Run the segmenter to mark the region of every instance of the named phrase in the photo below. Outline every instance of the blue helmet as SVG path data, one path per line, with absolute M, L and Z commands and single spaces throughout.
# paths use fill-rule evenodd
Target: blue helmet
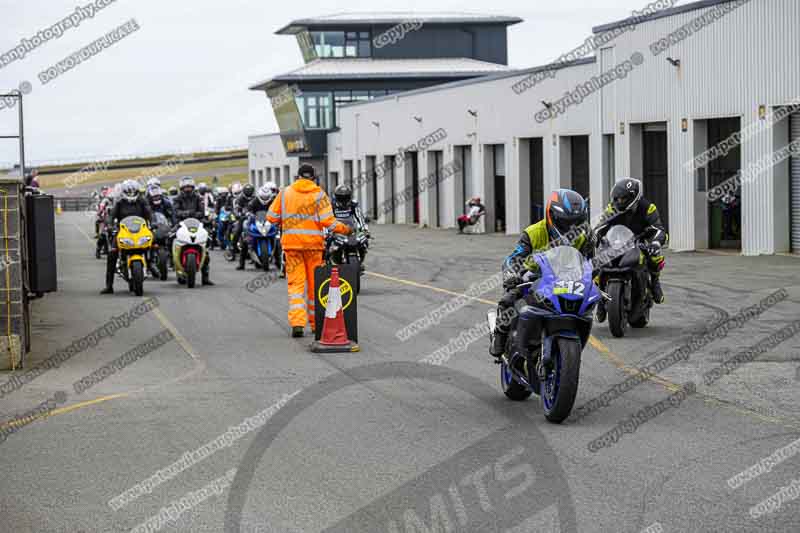
M 553 238 L 558 238 L 563 236 L 573 228 L 586 222 L 588 218 L 588 208 L 586 200 L 578 193 L 569 189 L 558 189 L 553 192 L 547 201 L 546 210 L 546 221 L 549 234 Z

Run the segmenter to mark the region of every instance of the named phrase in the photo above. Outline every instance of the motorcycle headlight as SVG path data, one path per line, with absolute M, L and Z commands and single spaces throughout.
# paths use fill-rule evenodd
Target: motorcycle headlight
M 135 244 L 133 240 L 134 239 L 126 238 L 120 238 L 120 243 L 127 246 L 134 246 Z
M 145 237 L 141 237 L 138 241 L 138 245 L 144 245 L 148 243 L 151 239 L 151 237 L 149 236 L 143 236 Z

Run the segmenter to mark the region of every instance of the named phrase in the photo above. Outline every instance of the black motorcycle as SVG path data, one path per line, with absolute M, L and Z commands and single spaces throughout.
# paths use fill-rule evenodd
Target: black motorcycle
M 359 266 L 359 277 L 356 281 L 355 293 L 360 293 L 360 278 L 363 273 L 363 269 L 362 264 L 367 252 L 369 244 L 369 237 L 366 231 L 357 225 L 355 219 L 352 217 L 342 221 L 350 226 L 354 231 L 349 235 L 344 235 L 336 233 L 330 233 L 326 239 L 326 247 L 324 258 L 328 265 L 355 264 Z
M 156 212 L 153 216 L 151 227 L 154 237 L 154 244 L 150 251 L 149 263 L 153 266 L 154 275 L 157 271 L 159 280 L 164 281 L 168 279 L 168 272 L 171 261 L 171 231 L 172 227 L 170 222 L 162 212 Z
M 598 261 L 600 286 L 611 298 L 607 304 L 607 315 L 612 336 L 620 338 L 624 337 L 628 324 L 635 328 L 645 328 L 650 321 L 650 311 L 654 304 L 650 288 L 651 277 L 647 265 L 647 258 L 644 252 L 645 243 L 627 227 L 622 224 L 612 227 L 600 242 L 596 259 Z

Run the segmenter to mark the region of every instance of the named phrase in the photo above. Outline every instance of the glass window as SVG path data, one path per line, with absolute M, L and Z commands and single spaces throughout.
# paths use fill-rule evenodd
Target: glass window
M 371 43 L 370 32 L 346 32 L 345 37 L 345 47 L 344 49 L 346 57 L 371 57 Z
M 388 92 L 385 90 L 371 90 L 370 93 L 370 98 L 376 98 L 385 96 Z
M 345 33 L 340 31 L 316 31 L 311 33 L 313 41 L 318 57 L 324 58 L 333 57 L 344 57 L 345 53 Z
M 332 97 L 331 93 L 315 93 L 307 92 L 297 98 L 298 104 L 298 108 L 303 119 L 304 127 L 311 129 L 330 129 L 332 126 L 332 117 L 333 113 L 332 104 Z

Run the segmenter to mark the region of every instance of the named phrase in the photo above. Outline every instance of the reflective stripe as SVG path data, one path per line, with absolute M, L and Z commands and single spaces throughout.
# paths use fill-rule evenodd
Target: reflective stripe
M 297 234 L 298 235 L 315 235 L 320 236 L 324 235 L 323 231 L 319 230 L 297 229 L 288 229 L 283 232 L 283 235 Z
M 280 219 L 281 217 L 279 214 L 275 213 L 274 212 L 270 210 L 267 214 L 268 216 Z
M 289 299 L 305 299 L 305 295 L 301 293 L 299 294 L 289 294 Z
M 289 219 L 297 219 L 308 220 L 315 219 L 315 215 L 295 214 L 285 215 L 284 219 L 288 220 Z
M 280 192 L 281 200 L 281 215 L 285 214 L 286 212 L 285 204 L 286 196 L 286 191 L 285 191 L 281 193 Z
M 305 303 L 301 303 L 299 304 L 294 304 L 289 306 L 289 311 L 295 310 L 298 309 L 306 309 L 306 305 Z

